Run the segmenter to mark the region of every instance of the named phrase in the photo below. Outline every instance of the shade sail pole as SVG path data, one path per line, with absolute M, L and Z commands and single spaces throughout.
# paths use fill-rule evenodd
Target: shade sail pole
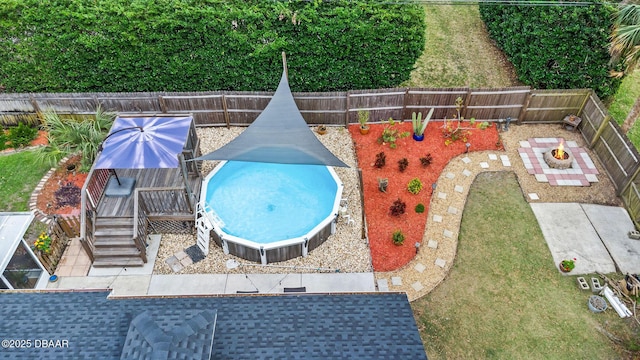
M 283 50 L 282 54 L 283 64 L 284 73 L 285 71 L 285 75 L 288 79 L 288 71 L 286 59 L 286 54 Z

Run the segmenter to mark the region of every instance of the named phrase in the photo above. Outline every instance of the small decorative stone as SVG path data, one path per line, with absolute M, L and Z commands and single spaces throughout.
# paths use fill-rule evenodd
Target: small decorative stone
M 464 169 L 462 173 L 464 176 L 468 177 L 473 174 L 472 173 L 472 172 L 466 169 Z
M 448 238 L 452 238 L 453 236 L 453 232 L 449 230 L 445 229 L 443 232 L 443 236 L 447 237 Z
M 548 179 L 545 174 L 535 174 L 535 177 L 538 182 L 548 182 Z
M 449 179 L 453 179 L 455 178 L 455 174 L 454 174 L 450 172 L 449 172 L 444 176 L 447 176 L 445 177 Z
M 458 213 L 458 209 L 452 206 L 449 206 L 447 211 L 448 211 L 449 214 L 456 215 Z
M 489 159 L 490 160 L 497 160 L 497 155 L 495 154 L 490 154 L 488 155 Z
M 486 162 L 480 162 L 480 167 L 485 169 L 488 168 L 489 168 L 489 164 Z
M 388 292 L 389 290 L 387 279 L 378 279 L 377 281 L 378 289 L 379 291 L 384 292 Z
M 457 185 L 454 187 L 454 191 L 459 192 L 457 193 L 462 193 L 464 190 L 463 186 L 459 185 Z
M 420 291 L 425 287 L 418 281 L 414 283 L 410 286 L 416 291 Z
M 401 286 L 402 284 L 402 278 L 400 277 L 391 277 L 391 281 L 392 285 L 397 286 Z
M 442 192 L 438 192 L 437 198 L 439 199 L 443 199 L 443 200 L 447 198 L 447 194 Z
M 420 273 L 422 273 L 426 268 L 426 266 L 420 263 L 417 263 L 414 267 L 414 269 Z
M 535 193 L 529 193 L 528 195 L 531 200 L 539 200 L 539 196 Z
M 427 246 L 430 248 L 436 249 L 438 245 L 438 242 L 434 240 L 429 240 Z
M 433 215 L 433 220 L 434 222 L 438 222 L 438 223 L 442 222 L 443 218 L 442 216 L 438 215 Z
M 435 265 L 440 267 L 443 268 L 446 266 L 446 260 L 439 258 L 438 257 L 435 261 Z
M 465 156 L 466 157 L 462 158 L 462 161 L 466 164 L 468 164 L 472 162 L 471 159 Z

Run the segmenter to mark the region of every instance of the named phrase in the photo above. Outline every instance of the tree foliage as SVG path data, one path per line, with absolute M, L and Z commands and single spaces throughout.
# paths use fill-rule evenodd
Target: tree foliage
M 610 70 L 616 70 L 609 65 L 610 58 L 608 53 L 609 35 L 616 7 L 605 3 L 582 6 L 526 6 L 486 4 L 480 3 L 480 14 L 488 29 L 490 35 L 502 49 L 513 64 L 521 81 L 536 88 L 548 89 L 557 88 L 593 88 L 602 99 L 614 95 L 620 84 L 620 80 L 609 76 Z
M 286 51 L 291 85 L 294 91 L 328 91 L 352 89 L 393 87 L 408 79 L 415 63 L 424 48 L 424 9 L 418 5 L 382 4 L 359 0 L 316 1 L 204 0 L 59 0 L 44 2 L 40 0 L 9 0 L 0 2 L 0 83 L 9 92 L 67 92 L 196 91 L 219 90 L 258 91 L 275 90 L 281 70 L 281 52 Z

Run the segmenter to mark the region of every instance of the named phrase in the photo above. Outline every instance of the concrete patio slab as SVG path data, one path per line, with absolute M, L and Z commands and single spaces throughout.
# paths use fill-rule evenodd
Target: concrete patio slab
M 308 293 L 349 292 L 375 292 L 375 278 L 373 273 L 306 273 L 301 275 L 301 286 L 305 286 Z
M 620 272 L 624 274 L 640 274 L 640 241 L 628 238 L 628 232 L 636 229 L 630 217 L 628 213 L 624 208 L 620 207 L 607 206 L 590 204 L 582 204 L 583 209 L 615 263 Z
M 564 259 L 577 258 L 575 269 L 568 274 L 573 275 L 588 274 L 596 272 L 611 273 L 616 271 L 615 265 L 607 250 L 580 204 L 574 203 L 530 203 L 551 253 L 555 268 Z
M 110 289 L 116 277 L 114 276 L 91 277 L 85 276 L 60 276 L 58 281 L 53 283 L 49 282 L 47 285 L 47 289 L 52 289 L 65 290 L 76 289 L 83 290 Z
M 117 276 L 113 282 L 111 287 L 112 291 L 109 297 L 130 296 L 139 296 L 146 295 L 148 291 L 151 278 L 151 275 L 137 275 L 133 276 Z

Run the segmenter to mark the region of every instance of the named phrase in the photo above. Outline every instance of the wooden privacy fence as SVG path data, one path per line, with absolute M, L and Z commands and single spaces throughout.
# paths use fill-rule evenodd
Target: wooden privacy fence
M 425 112 L 434 107 L 433 120 L 443 120 L 456 114 L 455 101 L 458 96 L 465 102 L 461 114 L 464 118 L 475 118 L 480 121 L 491 121 L 509 117 L 516 123 L 558 122 L 567 114 L 580 112 L 591 90 L 532 90 L 527 87 L 512 87 L 502 89 L 440 88 L 400 88 L 369 90 L 354 90 L 345 92 L 293 93 L 297 105 L 308 124 L 346 125 L 356 123 L 358 111 L 369 111 L 371 122 L 380 122 L 391 118 L 409 120 L 413 112 Z M 14 124 L 19 121 L 33 121 L 38 113 L 51 109 L 61 115 L 85 115 L 94 114 L 98 106 L 107 111 L 130 114 L 149 115 L 164 113 L 192 113 L 197 126 L 247 126 L 259 115 L 269 102 L 273 94 L 269 92 L 215 92 L 175 93 L 171 92 L 143 93 L 46 93 L 0 94 L 0 118 L 3 124 Z
M 621 130 L 617 123 L 608 113 L 605 107 L 595 94 L 591 93 L 587 99 L 581 115 L 582 121 L 580 128 L 582 135 L 599 159 L 616 188 L 616 192 L 621 198 L 636 228 L 640 228 L 640 155 L 635 147 Z
M 78 216 L 64 217 L 59 217 L 55 216 L 49 225 L 47 233 L 50 235 L 51 241 L 50 251 L 46 254 L 38 250 L 36 253 L 41 263 L 50 274 L 54 273 L 59 262 L 71 238 L 80 236 L 80 220 Z
M 567 114 L 578 114 L 583 120 L 578 128 L 605 168 L 637 227 L 640 221 L 640 155 L 609 114 L 595 93 L 588 89 L 548 90 L 533 90 L 528 87 L 516 87 L 497 89 L 462 88 L 401 88 L 315 93 L 293 93 L 296 103 L 307 123 L 311 125 L 323 124 L 344 126 L 357 123 L 357 111 L 369 111 L 371 122 L 382 122 L 390 118 L 409 120 L 413 112 L 426 112 L 431 108 L 435 109 L 432 118 L 436 121 L 451 117 L 456 113 L 455 100 L 459 97 L 463 99 L 461 117 L 474 118 L 479 121 L 495 121 L 509 117 L 516 124 L 560 123 Z M 147 115 L 162 113 L 191 113 L 197 126 L 248 126 L 268 104 L 273 92 L 237 92 L 215 91 L 210 92 L 98 93 L 60 93 L 0 94 L 0 121 L 7 125 L 24 119 L 31 120 L 39 113 L 46 110 L 52 110 L 62 115 L 84 115 L 93 114 L 99 105 L 105 110 L 120 113 Z

